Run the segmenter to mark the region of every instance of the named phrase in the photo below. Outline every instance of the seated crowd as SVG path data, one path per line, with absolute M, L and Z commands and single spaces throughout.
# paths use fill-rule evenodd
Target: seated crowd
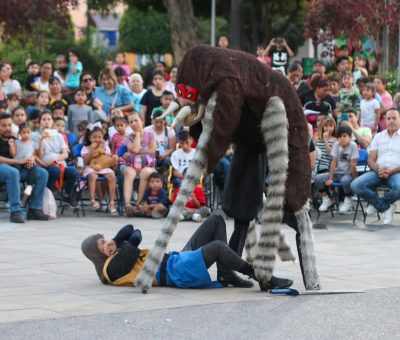
M 326 68 L 323 62 L 319 60 L 315 61 L 312 76 L 303 80 L 301 65 L 295 62 L 289 67 L 287 78 L 297 92 L 310 128 L 310 142 L 313 146 L 310 150 L 316 149 L 317 157 L 313 171 L 315 193 L 323 199 L 318 208 L 321 213 L 331 208 L 334 202 L 330 196 L 332 185 L 339 189 L 339 197 L 344 199 L 339 208 L 340 213 L 350 212 L 353 208 L 353 195 L 368 202 L 367 214 L 384 213 L 383 224 L 390 224 L 396 207 L 395 202 L 400 199 L 400 183 L 396 181 L 400 167 L 400 145 L 397 140 L 400 126 L 399 115 L 399 92 L 393 99 L 386 89 L 387 80 L 378 74 L 373 81 L 365 67 L 365 56 L 355 56 L 353 66 L 350 62 L 350 56 L 343 55 L 336 59 L 336 71 L 326 75 Z M 368 156 L 361 157 L 364 167 L 356 168 L 360 157 L 359 150 Z M 383 197 L 376 191 L 386 187 Z
M 27 78 L 24 90 L 18 81 L 12 78 L 12 65 L 8 62 L 0 62 L 0 188 L 6 195 L 11 214 L 10 221 L 20 223 L 25 221 L 25 206 L 29 207 L 27 219 L 49 220 L 49 216 L 45 215 L 42 210 L 46 186 L 53 193 L 59 192 L 64 205 L 77 209 L 81 195 L 81 189 L 87 187 L 90 206 L 97 211 L 107 211 L 113 216 L 119 215 L 118 202 L 127 216 L 144 216 L 159 218 L 166 216 L 169 206 L 176 196 L 184 174 L 193 157 L 196 143 L 182 126 L 170 128 L 174 118 L 171 114 L 164 119 L 159 119 L 176 96 L 175 87 L 177 69 L 174 65 L 169 73 L 165 73 L 165 63 L 158 63 L 153 71 L 151 83 L 146 91 L 143 86 L 143 79 L 139 73 L 130 74 L 130 68 L 124 61 L 124 53 L 117 53 L 115 63 L 106 67 L 100 72 L 97 87 L 94 74 L 86 69 L 79 59 L 79 52 L 71 48 L 66 55 L 57 57 L 55 71 L 50 61 L 44 61 L 40 64 L 31 61 L 27 66 Z M 199 221 L 208 214 L 203 187 L 199 185 L 194 191 L 181 219 Z M 20 185 L 24 185 L 22 199 Z
M 29 200 L 28 218 L 44 220 L 50 218 L 42 212 L 44 191 L 46 187 L 53 192 L 60 192 L 63 203 L 77 209 L 80 190 L 87 183 L 90 205 L 94 210 L 107 211 L 113 216 L 119 215 L 118 205 L 123 206 L 126 216 L 144 216 L 160 218 L 167 214 L 170 203 L 175 199 L 186 171 L 193 157 L 196 144 L 183 126 L 171 127 L 174 116 L 159 119 L 177 95 L 175 91 L 177 67 L 173 66 L 168 74 L 163 63 L 159 63 L 153 71 L 151 80 L 145 90 L 141 74 L 131 73 L 129 66 L 125 64 L 123 53 L 117 53 L 116 60 L 100 72 L 97 86 L 94 74 L 85 68 L 79 58 L 79 52 L 71 48 L 66 55 L 57 57 L 55 71 L 51 61 L 44 61 L 40 64 L 31 61 L 27 66 L 27 77 L 24 90 L 12 76 L 12 65 L 8 62 L 0 62 L 0 185 L 5 185 L 12 222 L 24 223 L 23 209 Z M 399 127 L 399 113 L 396 108 L 400 95 L 392 98 L 386 90 L 386 78 L 378 76 L 370 80 L 363 56 L 356 56 L 352 67 L 349 57 L 343 55 L 335 60 L 337 71 L 326 75 L 326 67 L 322 61 L 315 61 L 312 76 L 304 78 L 301 64 L 295 62 L 287 68 L 287 78 L 297 92 L 310 126 L 310 151 L 316 149 L 317 159 L 314 169 L 314 186 L 322 198 L 319 211 L 327 211 L 333 203 L 328 190 L 334 182 L 340 184 L 344 200 L 338 211 L 343 213 L 353 210 L 352 195 L 356 194 L 369 203 L 368 213 L 384 212 L 384 223 L 390 223 L 395 209 L 394 202 L 400 198 L 397 177 L 400 170 L 400 144 L 396 141 Z M 180 219 L 199 221 L 208 214 L 203 187 L 199 184 L 193 192 Z M 231 147 L 215 168 L 215 183 L 222 190 L 233 152 Z M 358 177 L 357 164 L 360 148 L 369 152 L 368 164 L 371 171 Z M 382 198 L 376 193 L 376 186 L 385 185 L 390 188 Z M 21 201 L 20 182 L 25 185 Z

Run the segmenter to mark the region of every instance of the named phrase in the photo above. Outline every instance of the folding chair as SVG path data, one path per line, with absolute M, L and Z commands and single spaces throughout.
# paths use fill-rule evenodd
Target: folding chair
M 359 149 L 359 158 L 357 161 L 357 175 L 359 176 L 369 171 L 368 162 L 368 154 L 367 150 L 363 149 Z M 357 201 L 353 218 L 353 224 L 354 224 L 357 217 L 358 211 L 359 207 L 360 208 L 363 216 L 363 222 L 365 223 L 367 215 L 365 210 L 364 209 L 361 198 L 357 195 Z

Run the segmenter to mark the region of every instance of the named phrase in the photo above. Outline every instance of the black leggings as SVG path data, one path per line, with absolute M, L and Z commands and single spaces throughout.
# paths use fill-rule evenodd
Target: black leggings
M 217 215 L 212 215 L 200 226 L 192 236 L 183 249 L 185 251 L 195 250 L 202 247 L 202 252 L 203 258 L 208 269 L 213 263 L 216 262 L 218 270 L 225 273 L 228 270 L 243 271 L 244 268 L 247 268 L 247 262 L 245 261 L 227 246 L 226 241 L 227 241 L 225 220 L 221 216 Z

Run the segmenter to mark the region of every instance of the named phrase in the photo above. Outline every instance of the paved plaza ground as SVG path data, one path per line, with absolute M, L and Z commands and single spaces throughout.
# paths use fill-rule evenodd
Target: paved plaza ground
M 323 289 L 336 290 L 365 290 L 359 294 L 287 297 L 260 292 L 257 285 L 251 289 L 232 288 L 201 290 L 189 290 L 166 288 L 155 288 L 145 296 L 137 288 L 105 286 L 98 281 L 93 265 L 80 252 L 80 242 L 88 235 L 99 232 L 111 238 L 119 228 L 128 223 L 140 228 L 144 237 L 142 246 L 150 248 L 164 222 L 145 219 L 114 218 L 102 213 L 89 213 L 86 217 L 75 218 L 69 210 L 55 221 L 43 222 L 30 221 L 20 225 L 8 223 L 8 212 L 0 211 L 0 339 L 104 339 L 131 338 L 196 339 L 205 337 L 219 339 L 247 338 L 268 339 L 336 339 L 340 337 L 348 339 L 389 339 L 400 338 L 398 323 L 400 315 L 400 215 L 396 215 L 392 226 L 382 226 L 376 217 L 369 217 L 365 226 L 359 220 L 354 226 L 351 222 L 352 216 L 322 214 L 320 221 L 327 223 L 327 229 L 314 230 L 317 264 Z M 180 222 L 170 244 L 170 250 L 180 250 L 199 224 L 191 222 Z M 298 264 L 277 262 L 275 275 L 293 279 L 295 288 L 304 289 Z M 284 233 L 295 251 L 294 232 L 286 226 Z M 233 220 L 227 220 L 228 235 L 232 232 Z M 212 275 L 215 279 L 216 271 L 213 267 Z

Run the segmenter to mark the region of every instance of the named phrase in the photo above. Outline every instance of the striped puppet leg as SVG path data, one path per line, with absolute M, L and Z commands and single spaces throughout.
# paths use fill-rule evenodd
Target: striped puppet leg
M 298 228 L 299 237 L 297 241 L 298 253 L 303 276 L 304 285 L 307 290 L 317 290 L 321 289 L 318 273 L 316 267 L 316 259 L 314 249 L 314 240 L 312 230 L 312 224 L 308 213 L 309 205 L 307 202 L 299 211 L 295 212 Z
M 216 103 L 216 94 L 213 94 L 208 102 L 202 122 L 203 126 L 203 130 L 201 135 L 192 161 L 188 169 L 177 197 L 168 215 L 165 223 L 161 230 L 160 234 L 156 240 L 148 259 L 146 261 L 145 265 L 142 269 L 134 286 L 140 286 L 143 293 L 146 293 L 150 290 L 153 279 L 168 245 L 170 239 L 176 228 L 179 218 L 197 182 L 205 170 L 207 163 L 207 148 L 213 128 L 213 113 Z
M 282 221 L 283 219 L 283 209 L 285 197 L 285 185 L 287 177 L 288 161 L 288 125 L 285 108 L 282 100 L 278 97 L 272 97 L 268 102 L 261 123 L 261 128 L 267 148 L 267 158 L 269 173 L 269 184 L 267 194 L 267 198 L 263 205 L 260 215 L 261 221 L 261 227 L 260 238 L 257 245 L 257 251 L 253 263 L 256 276 L 261 286 L 268 286 L 268 282 L 272 277 L 277 251 L 279 247 Z

